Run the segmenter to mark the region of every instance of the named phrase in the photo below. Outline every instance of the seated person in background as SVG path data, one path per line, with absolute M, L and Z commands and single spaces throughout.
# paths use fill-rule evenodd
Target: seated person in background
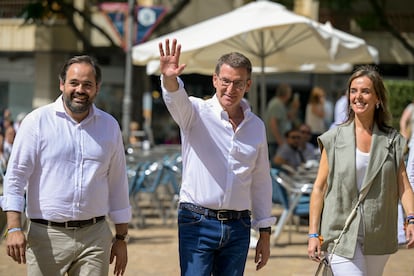
M 319 160 L 318 149 L 317 147 L 310 142 L 312 138 L 312 135 L 310 127 L 306 124 L 304 123 L 299 126 L 299 130 L 301 134 L 302 139 L 301 137 L 299 148 L 302 153 L 305 160 L 305 162 L 311 160 Z
M 283 169 L 285 169 L 288 171 L 296 169 L 297 167 L 306 162 L 299 148 L 302 137 L 299 129 L 293 128 L 285 133 L 286 143 L 282 144 L 278 149 L 275 155 L 272 160 L 273 166 Z
M 140 124 L 136 121 L 131 121 L 129 125 L 129 129 L 130 133 L 129 134 L 129 141 L 128 141 L 130 145 L 139 145 L 141 141 L 141 137 L 138 134 L 140 133 L 139 128 L 140 130 Z

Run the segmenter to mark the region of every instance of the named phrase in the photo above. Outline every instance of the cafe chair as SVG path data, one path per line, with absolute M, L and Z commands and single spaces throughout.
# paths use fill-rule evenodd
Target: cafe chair
M 291 220 L 292 216 L 297 216 L 301 217 L 309 215 L 309 196 L 305 194 L 311 193 L 312 184 L 308 183 L 297 183 L 285 173 L 275 168 L 271 168 L 272 188 L 272 202 L 281 205 L 283 209 L 282 213 L 276 225 L 273 237 L 273 244 L 275 245 L 282 232 L 285 225 Z M 289 231 L 289 243 L 291 240 L 291 234 Z

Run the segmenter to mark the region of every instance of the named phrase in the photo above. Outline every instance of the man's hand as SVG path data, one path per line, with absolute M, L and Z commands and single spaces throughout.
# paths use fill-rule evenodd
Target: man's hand
M 127 245 L 125 241 L 119 240 L 115 240 L 112 245 L 110 257 L 110 262 L 112 265 L 114 258 L 116 258 L 114 271 L 114 275 L 115 275 L 119 276 L 124 274 L 126 269 L 128 259 L 127 256 Z
M 259 270 L 266 265 L 268 260 L 270 256 L 270 233 L 265 232 L 261 232 L 260 235 L 256 248 L 255 260 L 256 266 L 256 270 Z
M 14 261 L 20 264 L 25 264 L 26 262 L 26 254 L 25 256 L 26 248 L 26 239 L 24 233 L 21 231 L 15 231 L 17 232 L 8 233 L 7 236 L 6 243 L 7 251 L 7 255 L 11 257 Z
M 177 44 L 177 40 L 173 39 L 171 47 L 170 46 L 169 39 L 165 39 L 165 49 L 162 44 L 163 43 L 159 43 L 160 61 L 160 71 L 162 75 L 166 78 L 175 78 L 180 75 L 183 71 L 186 65 L 184 64 L 179 65 L 179 61 L 181 52 L 181 45 Z

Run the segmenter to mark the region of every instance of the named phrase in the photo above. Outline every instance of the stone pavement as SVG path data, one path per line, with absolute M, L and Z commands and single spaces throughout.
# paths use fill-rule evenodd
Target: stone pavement
M 125 276 L 160 276 L 179 275 L 178 252 L 177 229 L 174 221 L 170 220 L 167 225 L 162 224 L 161 220 L 149 218 L 144 228 L 138 229 L 130 229 L 130 234 L 131 238 L 128 246 L 129 262 Z M 295 226 L 288 228 L 282 233 L 277 245 L 271 248 L 271 256 L 267 266 L 257 272 L 255 271 L 254 256 L 254 249 L 250 249 L 246 268 L 245 275 L 270 276 L 312 276 L 315 271 L 317 264 L 309 260 L 306 255 L 307 241 L 307 235 L 306 226 L 300 226 L 298 232 Z M 386 266 L 384 276 L 410 276 L 414 275 L 414 250 L 400 249 L 396 254 L 392 255 Z M 19 265 L 11 260 L 5 253 L 5 242 L 0 243 L 0 275 L 10 275 L 15 276 L 26 275 L 25 265 Z M 289 243 L 289 233 L 290 228 L 291 238 Z M 113 267 L 111 265 L 111 276 Z

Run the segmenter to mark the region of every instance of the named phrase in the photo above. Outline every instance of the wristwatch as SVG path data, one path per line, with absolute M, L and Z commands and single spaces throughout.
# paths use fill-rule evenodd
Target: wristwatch
M 128 242 L 129 240 L 129 235 L 127 234 L 116 234 L 115 236 L 115 240 L 121 240 L 125 242 Z
M 266 227 L 264 228 L 259 228 L 259 232 L 266 232 L 270 234 L 271 232 L 271 227 Z

